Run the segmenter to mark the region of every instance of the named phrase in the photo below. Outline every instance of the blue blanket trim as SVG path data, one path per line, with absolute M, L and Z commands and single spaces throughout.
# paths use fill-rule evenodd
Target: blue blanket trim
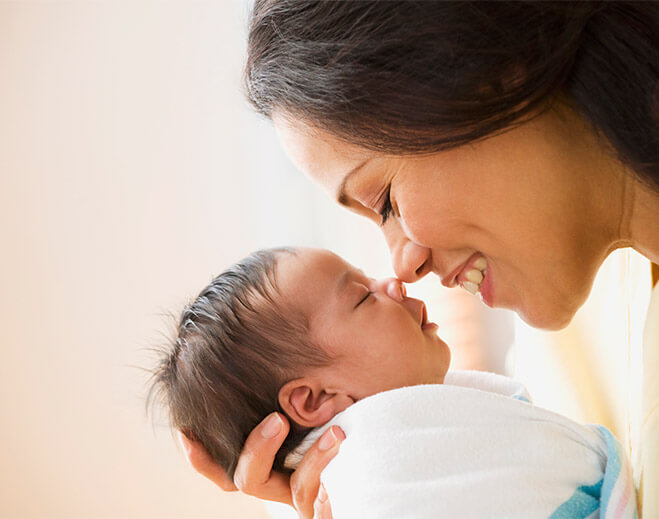
M 607 461 L 602 492 L 602 509 L 607 510 L 614 485 L 620 474 L 621 470 L 621 448 L 619 443 L 611 433 L 604 426 L 597 426 L 605 440 L 607 448 Z
M 616 482 L 620 476 L 623 469 L 623 452 L 621 444 L 606 427 L 599 425 L 597 427 L 605 440 L 607 448 L 607 462 L 604 475 L 601 499 L 601 510 L 605 512 L 609 509 L 610 498 Z M 634 518 L 638 518 L 638 510 L 634 506 Z M 633 495 L 629 498 L 635 501 L 636 497 Z
M 593 485 L 587 486 L 580 486 L 570 498 L 570 499 L 557 508 L 548 519 L 586 519 L 600 507 L 600 499 L 602 487 L 605 478 Z
M 621 445 L 608 429 L 598 424 L 597 428 L 605 441 L 607 453 L 606 465 L 603 478 L 593 485 L 579 487 L 569 499 L 555 510 L 549 519 L 585 519 L 599 509 L 600 516 L 604 517 L 609 509 L 612 491 L 623 469 L 623 453 Z M 634 518 L 638 517 L 637 510 L 634 510 Z

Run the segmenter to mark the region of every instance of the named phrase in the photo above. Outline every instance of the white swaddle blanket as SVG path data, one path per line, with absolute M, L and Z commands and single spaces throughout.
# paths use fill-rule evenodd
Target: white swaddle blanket
M 636 503 L 629 468 L 615 439 L 604 427 L 584 425 L 530 404 L 523 386 L 505 377 L 481 372 L 449 372 L 444 385 L 422 385 L 392 390 L 361 400 L 312 433 L 296 453 L 300 454 L 331 425 L 339 425 L 347 435 L 338 454 L 323 471 L 321 479 L 328 493 L 335 519 L 428 519 L 432 518 L 493 519 L 632 518 L 636 516 Z

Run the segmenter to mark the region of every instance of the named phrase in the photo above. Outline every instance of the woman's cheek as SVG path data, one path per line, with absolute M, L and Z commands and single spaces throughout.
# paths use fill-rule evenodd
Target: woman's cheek
M 453 229 L 445 225 L 433 215 L 423 215 L 416 210 L 411 216 L 401 216 L 400 221 L 401 226 L 406 236 L 415 243 L 421 246 L 433 249 L 438 248 L 446 249 L 456 246 L 460 247 L 460 244 L 451 245 L 449 241 L 451 236 L 455 234 Z
M 424 191 L 414 190 L 399 194 L 399 206 L 401 225 L 405 233 L 411 240 L 420 245 L 431 248 L 437 247 L 446 248 L 461 248 L 463 244 L 459 238 L 461 224 L 464 220 L 465 215 L 459 213 L 460 209 L 459 201 L 455 198 L 451 197 L 447 199 L 444 193 L 439 193 L 432 189 Z
M 406 205 L 399 207 L 399 213 L 398 217 L 399 223 L 404 233 L 410 240 L 419 245 L 427 247 L 431 247 L 432 235 L 431 230 L 434 219 L 431 215 L 423 216 L 423 211 L 417 207 Z

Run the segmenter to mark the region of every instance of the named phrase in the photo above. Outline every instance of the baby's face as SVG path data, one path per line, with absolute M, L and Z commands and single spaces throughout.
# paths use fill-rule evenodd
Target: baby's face
M 327 366 L 313 369 L 306 374 L 319 380 L 325 387 L 346 391 L 356 400 L 383 391 L 410 385 L 442 383 L 450 362 L 450 349 L 436 334 L 437 325 L 428 321 L 425 305 L 422 301 L 404 296 L 403 288 L 399 281 L 392 279 L 376 281 L 329 251 L 316 249 L 298 249 L 297 255 L 280 255 L 277 266 L 277 282 L 281 296 L 301 309 L 309 320 L 311 339 L 322 347 L 334 360 Z

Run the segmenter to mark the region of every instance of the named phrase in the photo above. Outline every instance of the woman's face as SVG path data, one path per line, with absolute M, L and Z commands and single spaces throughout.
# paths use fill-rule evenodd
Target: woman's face
M 567 115 L 550 111 L 516 128 L 481 141 L 446 151 L 414 156 L 386 155 L 349 144 L 327 133 L 280 115 L 274 117 L 275 126 L 288 153 L 296 165 L 324 188 L 333 199 L 381 227 L 390 249 L 395 274 L 404 282 L 413 282 L 433 271 L 447 287 L 460 285 L 472 291 L 478 290 L 483 301 L 490 306 L 514 309 L 530 325 L 555 330 L 567 325 L 588 294 L 597 269 L 607 254 L 611 237 L 606 235 L 595 215 L 601 216 L 601 200 L 593 196 L 591 171 L 596 171 L 593 162 L 599 155 L 580 136 L 583 129 Z M 484 273 L 484 279 L 473 272 L 475 266 Z

